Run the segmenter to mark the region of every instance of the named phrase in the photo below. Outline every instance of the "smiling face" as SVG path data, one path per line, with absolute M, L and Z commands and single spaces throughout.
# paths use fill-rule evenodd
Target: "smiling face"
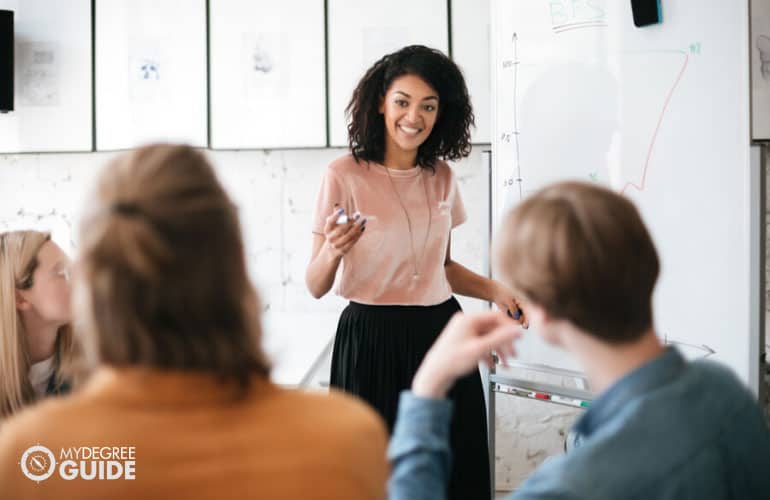
M 394 79 L 380 103 L 379 112 L 383 115 L 386 129 L 385 151 L 386 157 L 407 153 L 416 155 L 418 147 L 430 136 L 437 119 L 439 106 L 439 97 L 437 92 L 420 77 L 410 74 Z

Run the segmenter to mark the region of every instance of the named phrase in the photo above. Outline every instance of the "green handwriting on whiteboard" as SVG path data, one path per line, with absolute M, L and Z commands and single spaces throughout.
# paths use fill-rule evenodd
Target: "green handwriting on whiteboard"
M 550 0 L 549 5 L 551 20 L 553 26 L 561 25 L 569 23 L 588 21 L 604 20 L 606 14 L 603 0 Z
M 606 27 L 606 17 L 605 0 L 549 0 L 548 4 L 551 21 L 551 26 L 554 33 L 559 33 L 576 29 L 597 28 Z
M 694 42 L 689 45 L 689 49 L 690 53 L 695 54 L 700 54 L 701 50 L 701 42 Z

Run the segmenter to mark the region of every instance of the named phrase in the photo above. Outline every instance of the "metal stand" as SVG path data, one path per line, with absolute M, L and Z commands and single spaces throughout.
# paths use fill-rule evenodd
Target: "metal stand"
M 496 442 L 495 431 L 495 394 L 498 393 L 521 397 L 525 397 L 546 403 L 552 403 L 580 409 L 589 408 L 592 395 L 588 390 L 582 389 L 565 387 L 553 384 L 538 382 L 522 378 L 497 373 L 493 366 L 486 382 L 486 394 L 488 402 L 488 425 L 490 468 L 490 476 L 492 495 L 492 500 L 495 498 L 495 446 Z M 531 371 L 541 372 L 568 378 L 585 380 L 584 375 L 580 373 L 567 370 L 561 370 L 538 365 L 529 365 L 525 363 L 512 363 L 510 367 Z

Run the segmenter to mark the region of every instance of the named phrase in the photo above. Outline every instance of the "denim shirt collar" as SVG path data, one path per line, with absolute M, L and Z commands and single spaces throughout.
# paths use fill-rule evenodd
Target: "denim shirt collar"
M 71 383 L 66 380 L 61 382 L 57 382 L 56 372 L 49 378 L 46 390 L 46 395 L 63 395 L 67 394 L 71 392 Z
M 609 421 L 627 404 L 637 397 L 664 385 L 679 376 L 684 370 L 686 366 L 686 362 L 676 348 L 668 347 L 663 354 L 641 366 L 623 377 L 619 380 L 592 402 L 590 407 L 575 425 L 574 430 L 581 438 L 587 438 Z

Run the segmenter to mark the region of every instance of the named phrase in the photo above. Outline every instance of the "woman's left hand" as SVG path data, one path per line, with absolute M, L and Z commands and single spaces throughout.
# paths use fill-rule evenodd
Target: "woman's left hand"
M 494 290 L 492 296 L 492 301 L 500 311 L 507 312 L 509 316 L 513 318 L 521 324 L 523 328 L 528 328 L 528 321 L 525 313 L 521 305 L 516 299 L 513 292 L 507 287 L 501 283 L 493 281 Z

